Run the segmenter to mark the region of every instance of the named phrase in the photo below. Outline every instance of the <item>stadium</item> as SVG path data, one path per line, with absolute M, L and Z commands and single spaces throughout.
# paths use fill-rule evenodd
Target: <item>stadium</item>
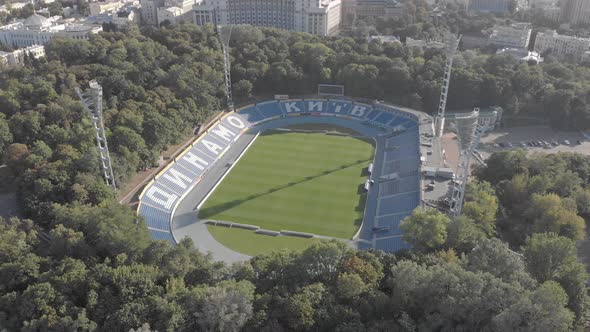
M 240 246 L 240 242 L 251 242 L 248 246 L 276 249 L 294 246 L 319 239 L 340 239 L 359 249 L 373 249 L 392 252 L 411 247 L 402 238 L 399 222 L 425 201 L 425 178 L 420 168 L 442 165 L 442 156 L 434 135 L 434 123 L 431 117 L 421 112 L 376 102 L 364 103 L 346 99 L 302 99 L 272 100 L 250 105 L 224 115 L 154 178 L 141 192 L 138 213 L 144 219 L 153 238 L 176 243 L 186 236 L 192 238 L 199 249 L 211 252 L 216 259 L 228 261 L 244 260 L 257 251 Z M 441 197 L 448 193 L 449 187 L 447 182 L 436 191 Z

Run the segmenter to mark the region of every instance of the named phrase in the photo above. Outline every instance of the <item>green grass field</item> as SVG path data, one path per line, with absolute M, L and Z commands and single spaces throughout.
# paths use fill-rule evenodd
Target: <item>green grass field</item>
M 364 194 L 362 187 L 366 178 L 366 168 L 372 160 L 373 145 L 367 141 L 347 136 L 335 136 L 316 133 L 275 133 L 261 135 L 204 204 L 199 213 L 201 219 L 223 220 L 257 225 L 264 229 L 279 230 L 286 229 L 345 239 L 351 238 L 359 227 L 364 207 Z M 248 240 L 245 232 L 219 227 L 210 226 L 213 236 L 224 245 L 241 252 L 257 252 L 256 246 L 279 248 L 308 246 L 313 240 L 263 237 L 252 233 L 253 238 Z
M 275 237 L 257 234 L 252 231 L 248 230 L 209 225 L 208 229 L 215 239 L 233 250 L 252 256 L 260 255 L 285 248 L 296 251 L 301 251 L 322 240 L 317 238 L 310 239 L 286 236 L 279 236 Z

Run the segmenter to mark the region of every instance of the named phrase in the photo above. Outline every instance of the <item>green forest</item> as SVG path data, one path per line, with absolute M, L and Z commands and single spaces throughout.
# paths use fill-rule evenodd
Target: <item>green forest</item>
M 188 239 L 176 246 L 151 240 L 145 226 L 130 208 L 119 204 L 99 173 L 92 127 L 73 89 L 95 78 L 103 85 L 105 121 L 118 184 L 125 183 L 134 173 L 154 166 L 163 150 L 179 141 L 225 104 L 221 47 L 213 27 L 184 24 L 174 27 L 134 29 L 122 32 L 104 32 L 86 41 L 56 39 L 46 46 L 46 59 L 27 59 L 27 66 L 0 70 L 0 155 L 18 184 L 17 193 L 23 219 L 13 218 L 0 222 L 0 330 L 13 331 L 241 331 L 409 331 L 426 330 L 505 331 L 581 331 L 589 329 L 588 275 L 577 259 L 575 242 L 585 236 L 585 220 L 590 217 L 590 157 L 572 154 L 528 155 L 520 151 L 494 154 L 485 168 L 478 169 L 468 191 L 463 217 L 451 219 L 436 211 L 417 211 L 404 222 L 405 238 L 416 250 L 393 255 L 376 252 L 356 252 L 337 242 L 322 242 L 302 252 L 282 252 L 256 257 L 247 263 L 228 267 L 197 251 Z M 389 101 L 433 113 L 438 102 L 445 59 L 443 51 L 414 49 L 355 38 L 323 38 L 306 34 L 245 26 L 234 29 L 231 42 L 233 90 L 240 104 L 274 94 L 304 95 L 314 93 L 318 83 L 344 84 L 348 95 Z M 548 119 L 552 127 L 590 129 L 590 67 L 550 61 L 535 67 L 506 57 L 467 51 L 458 53 L 450 90 L 449 108 L 456 110 L 501 105 L 508 115 L 527 115 Z

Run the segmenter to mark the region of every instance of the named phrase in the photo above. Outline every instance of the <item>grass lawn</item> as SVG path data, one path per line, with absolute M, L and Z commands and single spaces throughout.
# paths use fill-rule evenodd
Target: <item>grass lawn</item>
M 215 239 L 225 246 L 239 252 L 252 256 L 268 253 L 283 249 L 289 249 L 295 251 L 301 251 L 322 240 L 317 238 L 310 239 L 287 236 L 279 236 L 275 237 L 257 234 L 250 230 L 248 230 L 209 225 L 208 229 Z
M 284 133 L 274 132 L 260 136 L 205 203 L 198 214 L 201 219 L 223 220 L 257 225 L 264 229 L 277 230 L 284 229 L 311 233 L 345 239 L 350 239 L 359 228 L 364 206 L 364 192 L 362 187 L 366 178 L 366 168 L 372 160 L 374 147 L 369 141 L 347 136 L 337 136 L 313 133 Z M 239 247 L 240 238 L 234 238 L 228 248 Z M 216 238 L 227 229 L 219 231 L 215 229 Z M 284 238 L 279 238 L 280 242 L 276 248 L 281 248 Z

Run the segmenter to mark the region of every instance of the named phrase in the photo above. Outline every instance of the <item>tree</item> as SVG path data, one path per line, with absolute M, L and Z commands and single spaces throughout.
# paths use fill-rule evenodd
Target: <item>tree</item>
M 526 272 L 525 264 L 520 254 L 509 249 L 507 244 L 498 239 L 493 238 L 484 240 L 477 245 L 473 251 L 466 255 L 462 263 L 467 270 L 474 271 L 487 272 L 507 282 L 516 282 L 525 288 L 533 288 L 534 282 Z
M 8 122 L 4 119 L 6 118 L 4 114 L 0 112 L 0 161 L 3 161 L 4 157 L 4 152 L 7 146 L 11 143 L 12 143 L 13 138 L 9 128 Z
M 8 146 L 5 154 L 6 162 L 7 166 L 11 168 L 11 169 L 15 174 L 19 175 L 23 173 L 26 167 L 25 161 L 30 153 L 28 147 L 24 144 L 17 143 L 13 143 Z
M 524 297 L 510 307 L 494 318 L 494 324 L 497 329 L 504 331 L 539 331 L 543 330 L 552 331 L 568 331 L 572 329 L 573 325 L 574 316 L 572 312 L 565 308 L 567 301 L 567 296 L 563 289 L 557 283 L 549 281 L 540 286 L 537 290 Z
M 488 182 L 469 182 L 467 186 L 465 197 L 465 201 L 462 212 L 464 216 L 471 218 L 481 229 L 487 236 L 493 236 L 495 233 L 495 226 L 496 216 L 499 206 L 497 197 L 493 188 Z
M 463 215 L 454 218 L 449 224 L 447 231 L 448 233 L 446 243 L 447 247 L 453 248 L 460 252 L 468 252 L 475 248 L 477 244 L 487 238 L 487 234 L 483 231 L 479 225 L 474 222 L 475 221 L 470 218 Z
M 523 249 L 523 253 L 526 261 L 528 270 L 532 276 L 542 283 L 546 281 L 554 280 L 561 275 L 559 274 L 577 261 L 577 256 L 575 242 L 568 238 L 552 233 L 537 233 L 528 238 Z
M 235 96 L 237 100 L 246 100 L 249 98 L 252 91 L 253 86 L 251 82 L 247 80 L 240 80 L 235 84 L 233 85 L 234 93 Z
M 575 213 L 575 205 L 573 209 L 567 205 L 567 201 L 563 200 L 558 196 L 554 194 L 542 195 L 534 194 L 530 202 L 529 207 L 524 213 L 532 222 L 534 232 L 554 232 L 560 235 L 566 236 L 575 240 L 579 240 L 583 238 L 585 233 L 585 223 L 583 219 Z
M 425 251 L 430 251 L 441 247 L 445 242 L 447 238 L 447 228 L 450 223 L 450 219 L 444 214 L 437 210 L 431 209 L 423 210 L 417 207 L 411 215 L 402 220 L 400 227 L 404 232 L 404 240 L 413 245 L 416 250 Z

